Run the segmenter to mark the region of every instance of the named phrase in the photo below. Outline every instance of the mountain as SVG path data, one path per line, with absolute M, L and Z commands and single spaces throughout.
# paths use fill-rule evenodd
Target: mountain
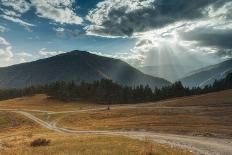
M 104 78 L 111 79 L 116 82 L 120 84 L 131 86 L 142 85 L 148 85 L 153 88 L 165 86 L 171 84 L 166 80 L 159 78 L 153 77 L 142 73 L 128 64 L 120 60 L 101 56 L 82 51 L 73 51 L 68 53 L 62 54 L 52 57 L 35 61 L 33 62 L 10 66 L 8 67 L 0 68 L 0 88 L 19 88 L 34 85 L 46 84 L 51 83 L 57 81 L 74 81 L 78 83 L 82 81 L 90 82 Z
M 190 71 L 197 69 L 191 66 L 186 66 L 171 64 L 164 64 L 166 65 L 149 66 L 145 66 L 138 68 L 141 71 L 146 74 L 157 77 L 160 77 L 168 80 L 174 82 L 183 77 Z
M 203 69 L 196 70 L 193 72 L 189 73 L 189 75 L 184 78 L 180 79 L 180 80 L 184 86 L 191 87 L 200 86 L 198 87 L 203 87 L 207 85 L 211 85 L 215 80 L 219 80 L 226 77 L 228 74 L 232 72 L 232 59 L 230 59 L 228 60 L 215 65 L 212 65 L 207 67 L 201 68 Z

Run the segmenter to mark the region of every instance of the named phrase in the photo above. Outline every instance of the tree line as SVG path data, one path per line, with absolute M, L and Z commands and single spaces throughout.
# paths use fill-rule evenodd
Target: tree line
M 97 103 L 106 104 L 125 104 L 146 102 L 163 100 L 178 97 L 188 96 L 193 95 L 197 95 L 212 92 L 219 91 L 228 89 L 232 89 L 232 72 L 224 79 L 215 81 L 212 85 L 208 85 L 203 88 L 197 87 L 191 88 L 187 88 L 183 86 L 181 82 L 175 82 L 174 84 L 158 89 L 159 88 L 152 89 L 148 86 L 139 85 L 141 86 L 131 87 L 120 85 L 112 81 L 113 80 L 104 79 L 90 83 L 82 82 L 78 84 L 74 82 L 57 82 L 41 86 L 34 86 L 22 89 L 4 89 L 0 90 L 0 100 L 32 95 L 40 93 L 44 93 L 53 98 L 65 101 L 84 100 L 92 101 Z

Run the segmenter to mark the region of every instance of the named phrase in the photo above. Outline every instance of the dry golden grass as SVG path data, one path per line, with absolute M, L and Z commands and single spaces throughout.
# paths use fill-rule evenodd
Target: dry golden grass
M 156 144 L 151 142 L 146 139 L 145 141 L 132 139 L 120 136 L 80 135 L 61 134 L 50 131 L 39 126 L 27 119 L 20 115 L 16 113 L 6 112 L 0 112 L 0 151 L 0 155 L 154 155 L 170 155 L 168 154 L 177 155 L 195 155 L 188 151 L 172 148 L 167 145 Z M 30 147 L 30 143 L 37 138 L 45 138 L 52 141 L 48 146 L 34 147 Z M 17 125 L 13 124 L 17 121 Z
M 33 113 L 36 115 L 46 121 L 52 121 L 57 120 L 59 126 L 81 130 L 146 130 L 150 131 L 174 133 L 197 135 L 232 136 L 232 90 L 225 91 L 197 96 L 176 99 L 153 103 L 139 105 L 142 107 L 136 109 L 134 108 L 115 109 L 108 111 L 106 110 L 81 113 L 59 114 L 49 115 L 41 113 Z M 66 103 L 59 101 L 49 99 L 44 95 L 37 95 L 32 97 L 21 98 L 0 102 L 0 108 L 34 109 L 58 111 L 68 110 L 72 110 L 98 107 L 97 105 L 80 102 Z
M 5 129 L 9 130 L 10 129 L 14 129 L 18 128 L 25 127 L 35 126 L 35 124 L 31 121 L 25 118 L 19 114 L 14 113 L 10 112 L 1 112 L 0 110 L 0 133 Z
M 169 147 L 169 146 L 165 145 L 150 143 L 152 142 L 146 140 L 144 141 L 136 140 L 118 136 L 117 137 L 107 136 L 96 136 L 92 135 L 90 136 L 84 135 L 78 136 L 62 135 L 51 133 L 43 134 L 35 135 L 30 139 L 26 137 L 22 137 L 20 138 L 7 141 L 4 141 L 4 148 L 0 149 L 0 154 L 5 155 L 171 155 L 169 154 L 176 155 L 194 155 L 193 153 Z M 30 146 L 30 142 L 34 139 L 39 138 L 37 137 L 42 137 L 51 140 L 50 146 L 32 147 Z M 15 143 L 15 141 L 20 141 L 20 143 Z
M 117 136 L 106 136 L 84 135 L 76 135 L 76 136 L 65 134 L 59 134 L 49 131 L 43 130 L 31 131 L 31 133 L 27 130 L 21 128 L 21 130 L 18 129 L 15 133 L 10 136 L 1 137 L 0 144 L 0 154 L 3 155 L 55 155 L 53 154 L 60 155 L 120 155 L 146 155 L 150 154 L 159 155 L 170 155 L 168 154 L 177 155 L 195 155 L 188 151 L 172 148 L 170 146 L 158 144 L 155 144 L 147 140 L 144 141 L 131 139 L 125 137 Z M 45 138 L 51 140 L 50 146 L 32 147 L 30 145 L 31 141 L 38 138 Z M 11 132 L 7 132 L 8 134 Z
M 14 109 L 23 109 L 36 110 L 53 111 L 57 111 L 74 110 L 78 110 L 82 109 L 99 107 L 100 106 L 92 103 L 82 101 L 76 102 L 65 102 L 53 99 L 49 99 L 46 95 L 40 94 L 39 95 L 35 95 L 30 97 L 26 97 L 13 99 L 2 101 L 0 101 L 0 109 L 5 109 L 9 108 Z
M 79 130 L 144 130 L 160 132 L 173 133 L 183 134 L 213 136 L 232 136 L 232 90 L 187 98 L 177 99 L 168 101 L 160 102 L 159 101 L 158 106 L 154 104 L 149 104 L 148 107 L 145 106 L 138 108 L 111 109 L 110 111 L 104 110 L 98 111 L 84 112 L 86 113 L 59 114 L 51 116 L 51 120 L 58 120 L 58 126 L 69 128 L 73 128 Z
M 175 107 L 179 107 L 196 106 L 205 106 L 210 107 L 215 106 L 219 107 L 220 106 L 231 106 L 232 102 L 232 90 L 227 90 L 223 91 L 212 93 L 195 96 L 179 98 L 180 99 L 172 99 L 165 101 L 156 102 L 155 106 L 166 106 L 171 107 L 171 106 Z
M 35 115 L 46 121 L 57 121 L 58 126 L 80 130 L 144 130 L 171 133 L 189 134 L 211 136 L 232 136 L 232 90 L 197 96 L 176 99 L 153 103 L 141 104 L 139 108 L 131 108 L 127 107 L 118 109 L 92 111 L 79 113 L 53 114 L 30 112 Z M 43 128 L 29 120 L 18 114 L 9 112 L 0 112 L 0 155 L 38 155 L 42 154 L 46 155 L 55 154 L 62 155 L 67 154 L 74 155 L 90 155 L 94 154 L 98 155 L 118 155 L 123 154 L 154 155 L 192 155 L 192 153 L 170 147 L 170 146 L 151 143 L 149 140 L 141 141 L 118 136 L 92 136 L 82 135 L 76 136 L 65 134 L 58 134 Z M 102 106 L 94 104 L 82 102 L 65 103 L 60 101 L 49 99 L 44 95 L 35 95 L 37 96 L 14 99 L 0 102 L 0 110 L 5 108 L 56 111 L 75 110 L 93 108 Z M 49 146 L 35 148 L 30 146 L 30 142 L 37 138 L 44 138 L 52 140 Z

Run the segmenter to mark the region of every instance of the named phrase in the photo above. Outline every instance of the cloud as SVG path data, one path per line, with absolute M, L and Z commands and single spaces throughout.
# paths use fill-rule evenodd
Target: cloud
M 15 55 L 15 59 L 20 63 L 24 63 L 30 61 L 31 61 L 31 60 L 33 57 L 33 55 L 29 53 L 25 52 L 19 52 L 21 53 L 16 53 Z
M 78 29 L 65 29 L 61 27 L 56 27 L 58 28 L 53 28 L 54 31 L 56 31 L 56 35 L 59 37 L 63 37 L 67 36 L 71 38 L 74 38 L 78 36 L 80 32 Z
M 28 27 L 34 26 L 36 25 L 27 22 L 21 19 L 20 18 L 23 13 L 25 13 L 30 10 L 31 5 L 30 4 L 30 3 L 25 0 L 0 0 L 0 12 L 2 12 L 2 16 L 1 14 L 0 17 L 6 20 L 17 23 L 21 25 L 27 29 L 27 30 L 31 31 L 32 30 Z
M 0 57 L 7 61 L 8 61 L 14 56 L 12 50 L 11 52 L 12 48 L 13 47 L 9 46 L 4 49 L 0 49 Z
M 0 38 L 0 45 L 4 45 L 7 46 L 11 44 L 8 42 L 8 40 L 7 42 L 5 38 L 1 37 Z
M 30 8 L 30 3 L 26 2 L 28 1 L 22 0 L 0 0 L 1 4 L 5 7 L 11 8 L 12 9 L 16 12 L 20 13 L 24 13 L 28 11 Z
M 44 58 L 53 56 L 58 55 L 66 52 L 62 51 L 52 51 L 45 49 L 47 48 L 43 48 L 38 52 L 39 56 Z
M 232 28 L 230 29 L 217 29 L 210 27 L 200 27 L 202 28 L 197 28 L 191 31 L 187 32 L 183 32 L 180 34 L 183 39 L 186 40 L 191 41 L 195 41 L 201 46 L 214 46 L 219 48 L 228 49 L 232 49 Z
M 219 8 L 216 9 L 211 6 L 209 8 L 209 18 L 189 23 L 182 27 L 177 30 L 176 30 L 181 40 L 184 41 L 191 43 L 195 48 L 206 49 L 208 49 L 203 51 L 207 51 L 210 53 L 214 52 L 215 53 L 221 56 L 225 56 L 226 55 L 231 57 L 232 55 L 232 46 L 231 42 L 232 38 L 232 17 L 231 20 L 228 16 L 232 14 L 232 2 L 228 2 L 223 5 Z
M 4 18 L 5 19 L 13 22 L 18 23 L 23 26 L 26 27 L 31 26 L 35 26 L 35 25 L 24 21 L 19 18 L 5 15 L 0 15 L 0 17 Z
M 52 29 L 58 32 L 63 32 L 65 29 L 61 27 L 59 27 L 57 28 Z
M 3 32 L 7 31 L 6 30 L 6 28 L 5 27 L 0 25 L 0 33 Z
M 40 17 L 48 19 L 61 24 L 81 24 L 83 21 L 84 20 L 80 17 L 76 15 L 72 6 L 75 1 L 73 0 L 52 0 L 54 1 L 46 0 L 31 0 L 31 4 L 35 7 L 36 11 L 36 14 Z
M 136 47 L 140 47 L 145 45 L 152 44 L 152 41 L 148 39 L 143 39 L 141 40 L 136 43 Z
M 206 52 L 210 53 L 215 53 L 220 56 L 227 56 L 232 57 L 232 42 L 231 44 L 232 36 L 232 29 L 217 29 L 213 27 L 200 27 L 187 32 L 183 32 L 179 33 L 181 39 L 190 42 L 192 42 L 193 46 L 203 49 L 207 49 Z
M 21 53 L 17 53 L 16 55 L 24 58 L 29 57 L 33 57 L 33 55 L 29 53 L 25 52 L 19 52 Z
M 225 57 L 231 56 L 232 46 L 231 42 L 232 38 L 232 2 L 229 0 L 203 0 L 199 1 L 193 0 L 146 0 L 142 1 L 138 0 L 105 0 L 97 4 L 96 8 L 91 10 L 86 17 L 91 24 L 85 27 L 87 34 L 105 37 L 126 37 L 138 39 L 134 48 L 132 48 L 130 52 L 121 53 L 116 56 L 134 65 L 144 65 L 150 61 L 161 61 L 156 58 L 164 56 L 164 60 L 169 56 L 164 54 L 165 53 L 173 54 L 170 51 L 176 50 L 180 57 L 191 55 L 197 59 L 202 60 L 206 55 L 212 59 L 207 59 L 209 62 L 218 58 L 217 55 Z M 156 54 L 161 52 L 163 54 Z M 185 53 L 179 51 L 185 51 Z
M 157 29 L 181 21 L 188 21 L 203 18 L 208 16 L 208 6 L 215 4 L 218 6 L 213 5 L 216 8 L 222 5 L 226 0 L 202 0 L 198 1 L 194 0 L 172 0 L 168 1 L 164 0 L 143 0 L 145 1 L 137 0 L 113 0 L 109 1 L 105 0 L 102 2 L 98 3 L 96 8 L 90 11 L 87 17 L 91 24 L 85 28 L 88 35 L 109 36 L 107 37 L 118 36 L 131 36 L 137 32 L 143 32 L 148 31 L 153 29 Z M 222 4 L 219 4 L 220 1 Z
M 14 55 L 13 56 L 12 48 L 10 44 L 5 38 L 1 37 L 0 38 L 0 59 L 3 59 L 4 61 L 8 61 L 12 59 Z
M 56 31 L 56 35 L 59 37 L 64 37 L 65 35 L 65 29 L 61 27 L 56 27 L 58 28 L 53 28 L 54 31 Z
M 22 15 L 17 13 L 17 12 L 10 10 L 0 8 L 1 11 L 5 13 L 4 14 L 8 16 L 19 17 Z
M 25 52 L 22 52 L 16 53 L 12 51 L 12 46 L 7 40 L 2 37 L 0 37 L 0 66 L 6 66 L 11 65 L 15 63 L 23 63 L 31 60 L 32 57 L 33 59 L 33 55 L 29 53 Z
M 0 0 L 0 12 L 2 13 L 1 17 L 7 20 L 18 23 L 24 26 L 28 26 L 26 28 L 30 26 L 34 26 L 34 24 L 31 24 L 20 19 L 22 15 L 23 14 L 29 11 L 32 7 L 35 11 L 36 15 L 42 18 L 45 18 L 57 23 L 64 24 L 82 24 L 83 20 L 83 19 L 76 14 L 74 9 L 73 6 L 75 2 L 74 0 L 22 0 Z

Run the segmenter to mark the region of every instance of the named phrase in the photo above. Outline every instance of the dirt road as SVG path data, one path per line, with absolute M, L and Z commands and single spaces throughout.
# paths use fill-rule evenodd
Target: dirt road
M 24 109 L 26 110 L 10 109 L 4 109 L 0 110 L 1 111 L 6 111 L 15 112 L 21 114 L 39 124 L 45 128 L 61 133 L 68 134 L 93 134 L 114 135 L 118 135 L 125 136 L 137 139 L 141 139 L 148 138 L 153 141 L 155 142 L 168 144 L 174 147 L 177 147 L 190 150 L 197 153 L 197 154 L 214 155 L 232 155 L 232 139 L 222 139 L 216 138 L 200 137 L 188 136 L 169 134 L 163 134 L 150 132 L 126 131 L 120 132 L 122 131 L 78 131 L 70 129 L 59 127 L 56 126 L 56 122 L 47 122 L 37 117 L 30 113 L 31 112 L 38 112 L 51 114 L 58 113 L 62 113 L 83 112 L 95 110 L 101 110 L 104 108 L 100 108 L 98 109 L 81 110 L 73 111 L 56 112 L 50 111 L 30 110 Z M 113 107 L 116 108 L 118 107 Z

